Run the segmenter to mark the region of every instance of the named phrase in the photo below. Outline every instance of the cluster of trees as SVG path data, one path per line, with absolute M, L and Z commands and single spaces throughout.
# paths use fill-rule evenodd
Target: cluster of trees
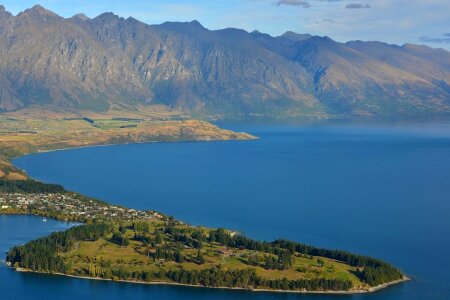
M 261 266 L 269 270 L 275 269 L 278 270 L 285 270 L 291 268 L 293 264 L 293 259 L 292 254 L 288 251 L 284 251 L 278 255 L 278 259 L 273 256 L 268 256 L 266 257 L 263 265 Z
M 398 269 L 383 261 L 366 256 L 358 255 L 345 251 L 324 249 L 290 241 L 284 240 L 277 240 L 273 242 L 263 242 L 250 239 L 242 235 L 236 235 L 232 236 L 225 230 L 221 228 L 211 231 L 208 240 L 211 242 L 216 242 L 228 247 L 244 248 L 245 249 L 259 251 L 276 255 L 279 257 L 283 256 L 287 252 L 291 254 L 298 253 L 306 255 L 323 257 L 344 262 L 352 266 L 361 268 L 363 270 L 359 275 L 361 280 L 372 286 L 389 282 L 395 280 L 401 279 L 403 275 Z
M 54 243 L 55 239 L 49 237 L 28 243 L 24 246 L 14 247 L 8 252 L 6 260 L 11 263 L 15 267 L 19 267 L 42 272 L 51 272 L 64 273 L 66 270 L 66 266 L 62 258 L 58 256 Z
M 198 231 L 196 231 L 189 235 L 185 233 L 181 233 L 175 232 L 177 233 L 172 234 L 172 238 L 177 242 L 179 242 L 191 247 L 198 249 L 200 249 L 203 247 L 204 237 L 202 233 Z
M 157 246 L 156 245 L 156 244 L 149 235 L 145 234 L 142 234 L 135 232 L 133 239 L 133 240 L 141 242 L 145 245 L 151 245 L 153 247 Z
M 320 291 L 338 291 L 349 290 L 354 286 L 350 280 L 328 279 L 308 279 L 292 280 L 288 280 L 285 278 L 281 280 L 261 280 L 260 284 L 264 287 L 272 289 L 289 290 L 297 290 Z
M 196 255 L 195 257 L 191 257 L 185 258 L 183 254 L 182 253 L 180 248 L 175 248 L 168 245 L 166 245 L 159 247 L 157 246 L 154 253 L 149 256 L 152 256 L 155 260 L 158 259 L 162 259 L 179 263 L 182 263 L 186 261 L 192 262 L 200 265 L 205 263 L 205 258 L 204 260 L 203 254 L 200 249 L 198 250 Z
M 150 227 L 148 223 L 147 222 L 139 221 L 135 221 L 137 222 L 133 222 L 132 227 L 133 231 L 137 232 L 138 233 L 146 234 L 150 232 Z
M 97 223 L 95 224 L 83 225 L 72 228 L 63 232 L 56 232 L 47 237 L 35 240 L 21 246 L 14 247 L 8 252 L 6 260 L 14 266 L 41 272 L 66 273 L 67 267 L 58 253 L 70 251 L 78 241 L 94 241 L 110 233 L 112 229 L 111 224 L 103 223 Z
M 173 261 L 180 263 L 184 262 L 184 257 L 179 249 L 173 249 L 167 245 L 165 245 L 161 247 L 156 247 L 156 250 L 153 255 L 153 258 L 158 259 L 162 259 L 166 260 Z
M 191 230 L 187 230 L 184 228 L 179 228 L 175 227 L 176 223 L 172 217 L 170 216 L 168 226 L 165 226 L 164 233 L 169 235 L 176 241 L 184 244 L 190 247 L 200 249 L 203 247 L 203 243 L 206 241 L 206 237 L 201 230 L 198 229 L 193 231 Z
M 234 287 L 247 288 L 256 286 L 257 276 L 254 269 L 234 270 L 222 270 L 216 267 L 200 270 L 184 270 L 186 269 L 171 270 L 166 273 L 166 277 L 171 281 L 183 284 L 201 285 L 207 287 Z
M 125 247 L 129 245 L 129 239 L 124 236 L 120 231 L 115 231 L 112 236 L 111 241 L 121 246 L 123 246 Z
M 218 229 L 210 232 L 209 235 L 208 240 L 210 243 L 215 242 L 225 246 L 234 246 L 236 242 L 236 236 L 232 237 L 225 229 L 221 228 Z
M 8 180 L 0 179 L 0 192 L 9 193 L 29 193 L 27 194 L 36 193 L 61 193 L 65 191 L 61 185 L 53 184 L 48 184 L 33 180 Z
M 390 266 L 385 264 L 378 267 L 365 267 L 361 273 L 360 271 L 360 278 L 372 286 L 376 286 L 384 283 L 394 281 L 399 279 L 403 277 L 402 273 L 398 270 Z
M 264 268 L 268 270 L 285 270 L 291 268 L 294 262 L 294 259 L 292 255 L 289 251 L 284 251 L 278 256 L 268 255 L 261 257 L 257 254 L 249 256 L 247 260 L 247 264 L 254 266 L 259 266 Z

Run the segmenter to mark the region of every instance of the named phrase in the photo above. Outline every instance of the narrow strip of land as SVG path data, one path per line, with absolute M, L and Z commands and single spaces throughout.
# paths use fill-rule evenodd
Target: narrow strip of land
M 75 193 L 67 191 L 61 186 L 42 183 L 30 180 L 22 181 L 0 180 L 0 213 L 17 214 L 32 214 L 64 220 L 80 221 L 86 224 L 10 249 L 6 261 L 17 270 L 56 274 L 85 278 L 156 284 L 175 284 L 219 288 L 245 289 L 255 291 L 280 291 L 326 293 L 356 293 L 371 292 L 407 280 L 401 272 L 389 264 L 380 260 L 343 251 L 324 249 L 285 240 L 267 242 L 252 240 L 234 231 L 193 226 L 154 211 L 142 211 L 116 206 Z
M 243 140 L 254 139 L 254 136 L 244 133 L 238 133 L 220 128 L 208 122 L 197 120 L 186 119 L 178 115 L 172 115 L 166 112 L 120 112 L 96 113 L 80 111 L 68 112 L 49 112 L 29 109 L 25 111 L 5 114 L 0 114 L 0 178 L 9 179 L 26 179 L 27 175 L 22 171 L 14 167 L 11 162 L 12 159 L 30 153 L 81 147 L 130 143 L 173 141 L 206 141 L 229 140 Z

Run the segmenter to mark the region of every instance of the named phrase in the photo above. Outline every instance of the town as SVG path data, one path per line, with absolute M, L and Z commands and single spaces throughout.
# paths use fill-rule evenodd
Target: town
M 145 211 L 125 208 L 117 206 L 109 205 L 101 201 L 95 200 L 75 193 L 67 192 L 59 193 L 0 193 L 0 214 L 33 214 L 45 217 L 50 217 L 61 220 L 87 222 L 97 220 L 119 220 L 124 221 L 157 219 L 164 220 L 166 217 L 154 211 Z

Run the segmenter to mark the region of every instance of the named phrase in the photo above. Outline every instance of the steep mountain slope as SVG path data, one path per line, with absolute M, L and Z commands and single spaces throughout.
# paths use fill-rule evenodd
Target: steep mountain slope
M 433 49 L 423 46 L 407 44 L 403 46 L 390 45 L 379 42 L 361 42 L 357 41 L 347 43 L 348 46 L 365 54 L 382 61 L 392 66 L 417 75 L 431 83 L 437 87 L 436 94 L 450 93 L 450 52 L 440 49 Z M 445 90 L 440 92 L 439 88 Z
M 22 105 L 27 105 L 35 103 L 44 104 L 51 104 L 97 110 L 102 110 L 107 108 L 110 102 L 121 102 L 125 99 L 144 99 L 148 92 L 139 76 L 134 73 L 127 58 L 120 53 L 111 51 L 101 45 L 79 28 L 66 20 L 39 6 L 37 6 L 5 21 L 9 25 L 2 25 L 2 33 L 0 37 L 1 50 L 0 71 L 15 92 L 11 99 L 19 99 L 18 103 L 10 108 L 18 108 Z M 9 109 L 2 103 L 1 108 Z
M 210 31 L 196 21 L 184 23 L 170 22 L 159 25 L 147 25 L 132 18 L 124 19 L 108 12 L 92 19 L 80 14 L 68 19 L 63 18 L 38 5 L 15 16 L 0 8 L 0 109 L 6 111 L 15 110 L 35 104 L 103 111 L 110 109 L 133 109 L 143 105 L 162 104 L 194 114 L 234 117 L 244 115 L 286 116 L 336 114 L 383 115 L 450 112 L 450 52 L 414 45 L 394 46 L 376 42 L 360 42 L 338 43 L 328 38 L 290 32 L 276 38 L 256 31 L 251 33 L 233 28 Z
M 284 58 L 265 49 L 245 31 L 234 29 L 227 29 L 213 32 L 206 29 L 197 22 L 181 23 L 167 23 L 157 26 L 149 26 L 130 18 L 125 20 L 110 14 L 105 14 L 83 24 L 86 31 L 97 37 L 97 41 L 110 49 L 114 49 L 127 55 L 133 63 L 134 70 L 145 80 L 154 94 L 154 100 L 175 107 L 192 111 L 220 112 L 232 114 L 265 113 L 285 113 L 296 108 L 300 111 L 312 108 L 320 107 L 320 103 L 306 91 L 311 83 L 306 71 L 298 65 L 290 62 Z
M 389 64 L 385 59 L 370 55 L 334 41 L 326 37 L 313 37 L 295 44 L 296 53 L 290 58 L 306 68 L 314 78 L 315 90 L 315 96 L 328 107 L 338 113 L 353 113 L 404 114 L 418 112 L 429 112 L 445 110 L 448 101 L 448 94 L 440 99 L 439 95 L 445 95 L 444 90 L 436 93 L 434 84 L 421 74 L 408 69 Z M 384 53 L 381 49 L 378 54 Z

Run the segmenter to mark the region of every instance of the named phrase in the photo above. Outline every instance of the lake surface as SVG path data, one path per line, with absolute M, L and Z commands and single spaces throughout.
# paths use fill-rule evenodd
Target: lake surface
M 241 231 L 253 238 L 269 240 L 281 237 L 325 247 L 343 249 L 384 259 L 399 267 L 415 280 L 369 295 L 339 296 L 339 298 L 364 299 L 450 299 L 450 152 L 450 123 L 445 121 L 415 123 L 401 122 L 369 123 L 341 121 L 285 125 L 233 124 L 220 124 L 225 127 L 258 135 L 260 140 L 236 142 L 211 142 L 157 143 L 87 148 L 29 155 L 15 160 L 15 165 L 26 170 L 31 176 L 43 181 L 62 184 L 67 188 L 114 203 L 141 209 L 155 209 L 191 223 L 209 226 L 221 226 Z M 55 289 L 71 298 L 93 296 L 103 298 L 147 297 L 173 299 L 336 299 L 336 296 L 266 294 L 189 288 L 135 285 L 82 280 L 11 272 L 2 270 L 1 276 L 12 276 L 13 288 L 34 297 L 44 297 L 49 289 Z M 14 233 L 0 231 L 0 245 L 17 244 Z M 23 242 L 28 238 L 28 226 L 16 226 L 16 219 L 7 218 L 3 221 L 12 223 L 7 227 L 25 230 Z M 32 229 L 30 236 L 47 232 Z

